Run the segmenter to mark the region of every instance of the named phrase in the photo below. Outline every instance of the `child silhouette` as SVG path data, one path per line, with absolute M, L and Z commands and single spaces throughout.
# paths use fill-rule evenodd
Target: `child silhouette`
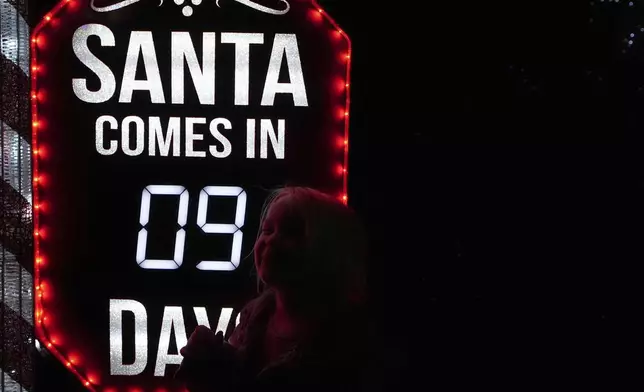
M 184 359 L 176 375 L 191 392 L 276 390 L 285 391 L 352 391 L 377 389 L 373 369 L 375 359 L 371 324 L 366 314 L 365 275 L 366 241 L 363 227 L 353 211 L 335 198 L 309 188 L 287 187 L 272 193 L 262 212 L 260 230 L 254 249 L 254 261 L 262 291 L 260 295 L 245 306 L 241 313 L 240 322 L 226 343 L 221 332 L 217 334 L 203 326 L 198 326 L 181 352 Z

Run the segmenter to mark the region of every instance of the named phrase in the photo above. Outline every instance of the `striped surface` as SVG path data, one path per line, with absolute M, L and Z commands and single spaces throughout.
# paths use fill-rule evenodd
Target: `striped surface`
M 20 392 L 32 390 L 33 374 L 31 355 L 34 340 L 33 329 L 32 229 L 31 203 L 32 197 L 31 166 L 31 141 L 29 95 L 29 27 L 27 23 L 27 2 L 23 0 L 0 0 L 0 205 L 0 392 Z
M 11 376 L 3 372 L 2 372 L 1 376 L 2 378 L 0 382 L 3 387 L 2 391 L 5 392 L 19 392 L 23 391 L 21 384 L 20 384 L 14 380 Z

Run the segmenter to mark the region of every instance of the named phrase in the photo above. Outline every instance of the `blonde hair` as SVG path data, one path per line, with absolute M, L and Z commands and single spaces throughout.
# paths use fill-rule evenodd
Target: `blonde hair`
M 266 200 L 261 213 L 259 237 L 263 223 L 271 206 L 279 200 L 286 200 L 291 211 L 304 221 L 305 260 L 302 260 L 309 288 L 317 291 L 319 295 L 332 296 L 334 301 L 348 305 L 363 302 L 366 295 L 366 259 L 367 255 L 366 232 L 360 220 L 353 210 L 338 199 L 317 190 L 305 187 L 285 187 L 273 191 Z

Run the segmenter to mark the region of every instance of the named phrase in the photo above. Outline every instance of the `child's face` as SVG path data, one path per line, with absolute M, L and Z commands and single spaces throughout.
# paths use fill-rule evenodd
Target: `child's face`
M 261 279 L 267 284 L 279 288 L 286 288 L 290 285 L 297 284 L 299 278 L 303 276 L 302 272 L 305 236 L 305 225 L 303 219 L 295 214 L 288 206 L 288 199 L 282 198 L 274 202 L 269 209 L 262 226 L 260 235 L 254 247 L 255 266 Z

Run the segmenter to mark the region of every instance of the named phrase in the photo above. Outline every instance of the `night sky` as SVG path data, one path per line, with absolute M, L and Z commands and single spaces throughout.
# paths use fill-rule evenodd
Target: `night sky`
M 350 181 L 350 202 L 367 222 L 372 242 L 372 286 L 374 309 L 382 316 L 388 367 L 387 386 L 401 390 L 406 386 L 443 390 L 490 387 L 518 390 L 539 386 L 554 390 L 593 386 L 595 390 L 620 390 L 621 375 L 635 366 L 625 361 L 635 346 L 628 336 L 641 329 L 642 289 L 636 272 L 644 257 L 644 172 L 644 1 L 479 1 L 385 2 L 319 1 L 353 39 L 353 64 Z M 41 374 L 49 380 L 41 391 L 73 390 L 50 386 L 60 376 L 51 363 L 43 363 Z M 32 20 L 37 20 L 55 1 L 32 1 Z

